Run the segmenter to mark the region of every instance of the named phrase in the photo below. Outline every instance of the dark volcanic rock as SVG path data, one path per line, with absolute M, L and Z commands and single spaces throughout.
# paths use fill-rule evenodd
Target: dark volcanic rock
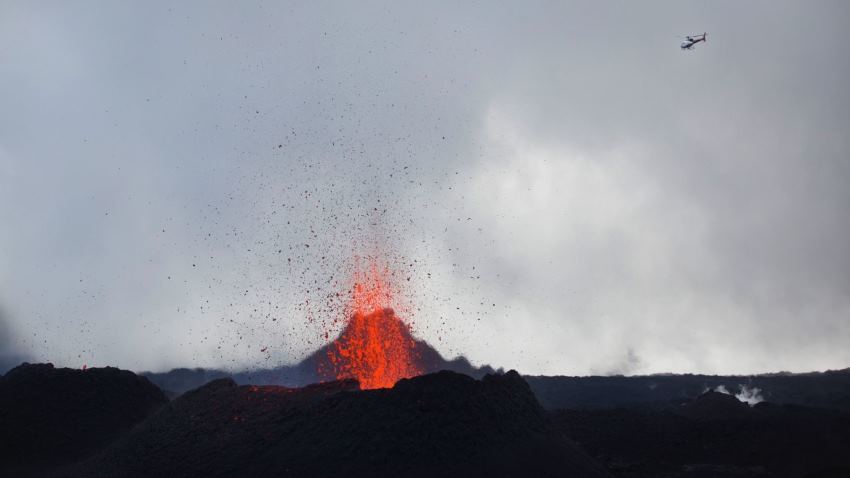
M 850 415 L 830 410 L 760 403 L 753 407 L 742 408 L 722 397 L 708 395 L 683 406 L 683 410 L 654 411 L 627 409 L 587 410 L 563 410 L 551 413 L 553 424 L 566 432 L 617 476 L 637 478 L 674 477 L 769 477 L 850 476 Z M 692 404 L 696 411 L 685 411 Z
M 146 379 L 131 372 L 109 367 L 84 370 L 54 368 L 52 364 L 31 364 L 23 363 L 0 378 L 0 473 L 45 467 L 79 460 L 108 444 L 166 403 L 167 399 L 160 390 Z
M 479 381 L 457 373 L 443 372 L 399 381 L 393 388 L 359 391 L 356 381 L 331 382 L 294 390 L 276 386 L 238 386 L 230 379 L 217 380 L 179 397 L 124 438 L 69 474 L 73 475 L 126 476 L 478 476 L 606 476 L 606 472 L 572 442 L 550 430 L 544 412 L 523 379 L 514 371 L 501 375 L 487 376 Z
M 736 419 L 745 418 L 749 416 L 750 412 L 750 407 L 745 403 L 738 400 L 735 396 L 715 391 L 708 391 L 695 399 L 684 404 L 680 410 L 680 413 L 689 418 L 699 420 Z
M 643 376 L 596 376 L 580 377 L 558 376 L 524 376 L 541 404 L 548 410 L 584 408 L 588 409 L 625 408 L 654 410 L 674 408 L 682 399 L 693 399 L 708 389 L 715 389 L 722 386 L 735 393 L 746 387 L 750 389 L 759 389 L 763 400 L 779 404 L 793 404 L 811 407 L 830 408 L 850 412 L 850 369 L 833 371 L 793 374 L 787 373 L 739 376 L 694 375 L 690 374 L 675 375 L 671 374 Z
M 169 398 L 173 398 L 186 391 L 200 387 L 213 380 L 229 377 L 228 373 L 219 370 L 198 368 L 177 368 L 165 373 L 158 374 L 146 372 L 141 374 L 160 387 Z

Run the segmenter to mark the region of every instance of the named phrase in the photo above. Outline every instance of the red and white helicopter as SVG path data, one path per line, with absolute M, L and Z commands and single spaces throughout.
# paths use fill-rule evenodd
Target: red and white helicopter
M 706 32 L 701 35 L 690 35 L 686 36 L 684 41 L 681 43 L 680 48 L 683 50 L 692 50 L 697 43 L 702 42 L 706 42 Z

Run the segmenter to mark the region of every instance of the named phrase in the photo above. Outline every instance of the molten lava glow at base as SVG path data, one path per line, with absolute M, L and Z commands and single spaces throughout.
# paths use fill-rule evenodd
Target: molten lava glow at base
M 340 379 L 353 378 L 358 380 L 362 389 L 384 388 L 391 387 L 400 379 L 420 375 L 421 371 L 416 354 L 416 343 L 410 332 L 408 325 L 395 315 L 394 311 L 388 307 L 392 302 L 393 296 L 389 273 L 372 264 L 369 273 L 356 273 L 353 291 L 352 315 L 340 336 L 327 347 L 327 359 L 319 367 L 319 375 L 328 379 Z

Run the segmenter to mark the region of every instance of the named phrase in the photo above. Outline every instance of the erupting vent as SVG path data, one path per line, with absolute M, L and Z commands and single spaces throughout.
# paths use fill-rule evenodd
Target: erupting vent
M 391 307 L 393 296 L 388 279 L 390 275 L 384 270 L 380 270 L 373 264 L 368 273 L 356 273 L 353 293 L 352 314 L 345 328 L 338 338 L 328 346 L 326 360 L 320 361 L 318 373 L 321 377 L 327 380 L 353 378 L 358 380 L 362 389 L 384 388 L 391 387 L 400 379 L 420 375 L 422 371 L 417 354 L 416 343 L 407 324 L 397 317 Z

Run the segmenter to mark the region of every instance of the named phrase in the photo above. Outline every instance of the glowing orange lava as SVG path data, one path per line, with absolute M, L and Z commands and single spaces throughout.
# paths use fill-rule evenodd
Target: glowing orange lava
M 345 328 L 338 338 L 327 347 L 327 360 L 322 362 L 319 367 L 320 376 L 331 379 L 353 378 L 358 380 L 362 389 L 368 389 L 392 387 L 398 380 L 421 374 L 421 367 L 417 365 L 416 343 L 410 332 L 408 325 L 395 315 L 393 309 L 389 308 L 393 299 L 389 272 L 372 264 L 368 273 L 356 272 L 353 290 L 352 314 Z

